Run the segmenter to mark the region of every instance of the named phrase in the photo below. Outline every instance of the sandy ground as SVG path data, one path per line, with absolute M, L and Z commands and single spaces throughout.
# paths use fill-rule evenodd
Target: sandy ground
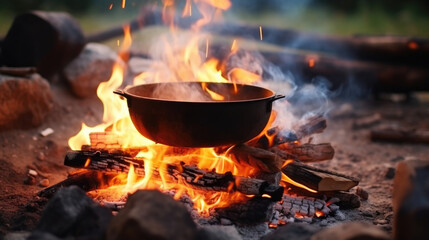
M 93 125 L 101 121 L 102 112 L 102 105 L 96 97 L 82 100 L 72 96 L 65 86 L 59 86 L 53 85 L 53 91 L 55 105 L 43 125 L 37 128 L 28 130 L 13 130 L 0 133 L 0 236 L 10 231 L 25 230 L 31 230 L 36 224 L 46 200 L 36 197 L 37 192 L 43 189 L 38 183 L 40 177 L 35 185 L 24 184 L 28 170 L 28 165 L 34 167 L 49 179 L 51 184 L 64 180 L 71 169 L 63 166 L 63 161 L 65 154 L 68 149 L 67 140 L 79 131 L 82 122 Z M 378 112 L 382 114 L 384 123 L 389 122 L 395 122 L 412 126 L 428 124 L 429 114 L 428 102 L 412 103 L 408 104 L 369 100 L 352 104 L 353 111 L 339 113 L 328 119 L 328 127 L 326 131 L 315 138 L 314 142 L 331 142 L 336 150 L 336 154 L 333 160 L 317 164 L 318 166 L 361 178 L 360 186 L 369 192 L 369 199 L 362 202 L 362 206 L 358 209 L 345 211 L 349 220 L 361 220 L 380 225 L 387 231 L 391 231 L 392 217 L 392 208 L 391 204 L 393 179 L 386 178 L 386 173 L 389 168 L 394 168 L 398 162 L 409 156 L 414 156 L 423 158 L 429 156 L 429 149 L 427 145 L 417 144 L 405 144 L 373 143 L 369 138 L 369 127 L 353 131 L 352 124 L 357 119 Z M 55 132 L 47 137 L 41 137 L 40 132 L 47 128 L 52 128 Z

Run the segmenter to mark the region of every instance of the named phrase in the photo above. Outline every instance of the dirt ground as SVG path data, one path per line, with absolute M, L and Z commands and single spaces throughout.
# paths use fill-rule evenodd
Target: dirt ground
M 72 169 L 63 166 L 63 161 L 65 154 L 68 149 L 67 140 L 78 132 L 82 121 L 92 126 L 102 120 L 102 106 L 99 100 L 95 97 L 88 99 L 77 99 L 69 92 L 65 86 L 52 85 L 55 106 L 48 116 L 44 124 L 38 128 L 26 130 L 12 130 L 0 133 L 0 236 L 10 231 L 27 230 L 33 229 L 47 200 L 38 198 L 35 194 L 43 188 L 38 183 L 44 177 L 39 177 L 35 185 L 29 185 L 24 183 L 27 178 L 28 166 L 38 169 L 40 174 L 48 178 L 51 184 L 62 181 Z M 333 160 L 317 164 L 318 166 L 361 178 L 360 186 L 369 192 L 369 199 L 363 202 L 359 209 L 349 210 L 345 212 L 349 220 L 360 220 L 382 225 L 387 231 L 391 231 L 392 219 L 392 207 L 391 203 L 393 178 L 385 177 L 390 168 L 395 168 L 396 164 L 408 156 L 414 156 L 422 158 L 429 156 L 429 149 L 427 145 L 419 144 L 408 144 L 374 143 L 369 138 L 370 127 L 354 130 L 352 126 L 357 119 L 379 112 L 383 118 L 383 123 L 395 123 L 416 126 L 428 127 L 429 111 L 429 102 L 419 102 L 403 103 L 367 100 L 353 103 L 340 103 L 332 109 L 349 109 L 349 111 L 333 111 L 328 120 L 328 127 L 326 131 L 315 138 L 315 142 L 331 142 L 337 153 Z M 52 128 L 54 133 L 46 137 L 41 137 L 40 132 L 47 128 Z

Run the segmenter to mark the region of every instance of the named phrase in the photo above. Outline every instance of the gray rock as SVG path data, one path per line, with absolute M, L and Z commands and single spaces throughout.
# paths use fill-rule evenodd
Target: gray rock
M 422 160 L 410 157 L 408 157 L 403 161 L 398 163 L 394 179 L 393 190 L 393 199 L 392 199 L 394 214 L 394 234 L 396 239 L 427 239 L 429 235 L 429 159 Z
M 56 236 L 52 234 L 47 232 L 35 231 L 25 240 L 61 240 L 61 238 L 59 238 Z M 71 238 L 64 238 L 64 240 L 69 239 L 71 240 Z
M 78 57 L 76 58 L 65 67 L 64 71 L 64 75 L 71 87 L 74 94 L 79 97 L 83 98 L 95 95 L 98 86 L 101 82 L 109 80 L 111 76 L 114 63 L 118 60 L 115 52 L 105 45 L 97 43 L 88 43 Z M 124 65 L 122 61 L 119 59 L 120 64 Z
M 101 237 L 104 233 L 112 217 L 110 210 L 99 205 L 94 202 L 87 196 L 83 190 L 75 186 L 70 187 L 59 190 L 48 203 L 36 228 L 36 231 L 49 233 L 61 238 L 70 236 L 79 237 L 83 236 L 88 237 Z
M 35 127 L 41 124 L 53 105 L 52 95 L 50 87 L 48 82 L 38 74 L 34 74 L 24 77 L 19 77 L 4 75 L 0 75 L 0 130 L 13 129 L 23 129 Z
M 147 239 L 168 240 L 166 239 L 185 240 L 189 240 L 196 239 L 198 231 L 194 222 L 184 206 L 169 196 L 155 190 L 140 190 L 129 197 L 125 206 L 112 221 L 107 231 L 106 240 L 112 240 L 126 239 L 128 240 Z
M 283 227 L 279 227 L 278 229 L 262 238 L 264 240 L 288 240 L 292 239 L 297 240 L 304 240 L 308 239 L 314 234 L 319 231 L 320 231 L 320 227 L 316 227 L 315 225 L 310 225 L 306 223 L 289 223 Z
M 375 226 L 367 223 L 359 222 L 350 222 L 342 224 L 336 225 L 325 229 L 313 235 L 310 239 L 313 240 L 329 240 L 333 239 L 340 240 L 354 240 L 358 239 L 375 240 L 386 240 L 390 239 L 387 233 Z
M 214 225 L 210 226 L 206 226 L 200 229 L 199 230 L 199 234 L 198 239 L 205 240 L 240 240 L 242 239 L 237 230 L 234 226 L 225 226 Z
M 25 240 L 29 237 L 31 233 L 29 232 L 12 232 L 7 234 L 1 239 L 6 240 Z

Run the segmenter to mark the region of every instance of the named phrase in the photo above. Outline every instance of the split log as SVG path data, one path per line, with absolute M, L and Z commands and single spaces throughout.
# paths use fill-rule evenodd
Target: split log
M 380 141 L 400 143 L 429 143 L 429 130 L 418 129 L 396 128 L 383 128 L 385 129 L 372 130 L 370 134 L 371 141 Z
M 359 180 L 355 178 L 341 174 L 325 170 L 320 169 L 303 164 L 296 161 L 292 161 L 284 166 L 281 171 L 287 176 L 294 181 L 304 185 L 316 191 L 346 191 L 359 184 Z
M 359 180 L 349 176 L 313 167 L 304 164 L 297 161 L 293 161 L 282 168 L 282 172 L 295 181 L 317 191 L 346 191 L 359 184 Z M 266 162 L 274 162 L 281 165 L 288 159 L 282 158 L 281 154 L 276 154 L 266 150 L 244 145 L 242 145 L 229 153 L 232 153 L 232 159 L 240 164 L 244 163 L 257 168 L 261 166 Z
M 307 143 L 302 145 L 291 143 L 287 143 L 280 145 L 276 148 L 272 148 L 271 150 L 281 155 L 281 152 L 285 152 L 289 154 L 295 158 L 293 159 L 297 159 L 303 162 L 317 162 L 326 160 L 330 160 L 334 157 L 335 151 L 333 147 L 332 147 L 330 143 L 313 144 Z
M 182 163 L 178 165 L 167 164 L 166 170 L 169 177 L 174 181 L 179 181 L 193 188 L 208 191 L 222 191 L 229 192 L 234 190 L 246 194 L 261 196 L 265 194 L 269 195 L 273 201 L 278 201 L 281 197 L 283 193 L 283 187 L 274 185 L 258 179 L 248 179 L 232 175 L 230 171 L 223 174 L 205 171 L 194 166 L 188 165 Z M 106 153 L 96 152 L 74 151 L 66 154 L 64 165 L 72 167 L 81 168 L 118 173 L 122 172 L 127 174 L 132 164 L 135 172 L 138 176 L 144 176 L 145 172 L 143 158 L 136 158 Z M 153 177 L 160 178 L 159 170 L 154 170 Z
M 304 196 L 311 197 L 319 199 L 328 198 L 338 198 L 340 201 L 336 203 L 341 209 L 348 209 L 359 208 L 361 204 L 359 196 L 353 193 L 346 192 L 340 191 L 335 191 L 315 192 L 317 193 L 310 192 L 302 188 L 291 185 L 286 186 L 286 191 L 291 194 L 296 194 L 300 196 Z
M 49 198 L 51 198 L 56 192 L 62 188 L 74 185 L 79 187 L 83 190 L 87 192 L 93 190 L 99 189 L 103 189 L 108 187 L 115 183 L 114 179 L 117 175 L 117 174 L 98 172 L 100 171 L 92 171 L 82 171 L 71 175 L 66 179 L 56 184 L 42 190 L 38 194 L 38 196 Z

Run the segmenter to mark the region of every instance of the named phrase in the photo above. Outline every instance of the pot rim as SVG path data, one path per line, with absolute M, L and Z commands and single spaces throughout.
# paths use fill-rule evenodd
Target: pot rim
M 259 98 L 254 98 L 242 100 L 217 101 L 213 100 L 214 101 L 198 101 L 176 100 L 167 99 L 148 97 L 140 96 L 135 94 L 129 93 L 130 89 L 148 85 L 171 84 L 171 83 L 176 84 L 196 84 L 204 82 L 190 81 L 185 82 L 169 82 L 153 83 L 141 84 L 127 87 L 123 90 L 116 90 L 113 92 L 126 98 L 130 97 L 154 101 L 177 103 L 201 104 L 215 104 L 238 103 L 247 102 L 260 101 L 264 101 L 266 100 L 273 101 L 286 97 L 283 95 L 276 95 L 275 92 L 267 88 L 262 87 L 253 85 L 236 83 L 235 85 L 243 87 L 248 87 L 260 89 L 269 92 L 271 96 Z M 222 82 L 205 82 L 211 84 L 217 84 L 234 85 L 234 83 L 226 82 L 228 83 Z

